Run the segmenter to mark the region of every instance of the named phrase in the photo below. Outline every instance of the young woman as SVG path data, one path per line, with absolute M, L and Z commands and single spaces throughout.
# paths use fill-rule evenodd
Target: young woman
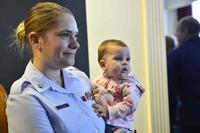
M 91 107 L 92 101 L 90 97 L 90 82 L 85 74 L 74 68 L 65 68 L 73 65 L 76 52 L 80 45 L 77 41 L 78 35 L 78 30 L 76 21 L 72 13 L 66 8 L 51 2 L 43 2 L 35 5 L 30 9 L 25 18 L 19 25 L 16 30 L 16 41 L 19 47 L 23 48 L 27 47 L 31 50 L 32 58 L 27 66 L 23 76 L 18 80 L 13 83 L 7 103 L 7 113 L 9 129 L 9 133 L 96 133 L 94 132 L 104 133 L 104 121 L 99 117 L 95 113 Z M 86 101 L 84 97 L 87 97 Z

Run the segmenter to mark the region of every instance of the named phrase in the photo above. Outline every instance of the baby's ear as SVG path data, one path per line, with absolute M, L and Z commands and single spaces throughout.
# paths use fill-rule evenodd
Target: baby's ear
M 101 59 L 99 62 L 101 69 L 105 70 L 106 63 L 105 60 Z

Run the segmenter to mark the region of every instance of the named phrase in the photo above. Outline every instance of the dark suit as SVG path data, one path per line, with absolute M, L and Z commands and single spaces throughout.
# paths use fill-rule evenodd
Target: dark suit
M 180 106 L 180 122 L 181 126 L 198 127 L 200 126 L 200 38 L 196 37 L 187 41 L 179 48 L 174 51 L 169 55 L 167 60 L 168 76 L 169 97 L 170 113 L 170 121 L 172 125 L 173 123 L 174 125 L 176 113 L 175 115 L 177 101 L 176 96 L 180 96 L 181 105 Z

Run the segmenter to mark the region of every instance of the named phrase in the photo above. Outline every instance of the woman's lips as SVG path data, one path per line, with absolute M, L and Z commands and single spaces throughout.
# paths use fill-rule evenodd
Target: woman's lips
M 68 55 L 75 54 L 77 52 L 75 51 L 71 52 L 63 52 L 64 55 Z

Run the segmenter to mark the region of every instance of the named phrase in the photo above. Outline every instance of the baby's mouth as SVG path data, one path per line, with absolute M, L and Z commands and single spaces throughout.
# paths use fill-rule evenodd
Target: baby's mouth
M 128 71 L 127 68 L 123 68 L 121 72 L 124 73 Z

